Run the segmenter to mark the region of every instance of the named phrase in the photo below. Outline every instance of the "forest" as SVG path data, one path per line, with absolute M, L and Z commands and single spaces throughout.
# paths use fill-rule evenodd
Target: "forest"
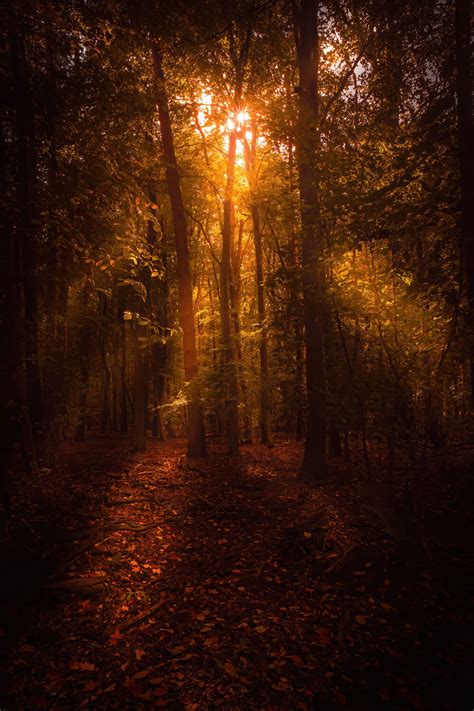
M 474 550 L 474 174 L 472 0 L 8 0 L 0 6 L 1 355 L 0 598 L 0 707 L 8 711 L 46 709 L 329 711 L 335 709 L 416 711 L 472 709 Z

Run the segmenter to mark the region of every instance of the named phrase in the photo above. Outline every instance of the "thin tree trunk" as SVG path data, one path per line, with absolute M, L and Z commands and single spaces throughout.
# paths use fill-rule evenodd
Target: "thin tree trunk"
M 304 372 L 304 345 L 303 330 L 298 307 L 296 316 L 289 310 L 289 317 L 293 319 L 294 327 L 295 361 L 295 392 L 297 407 L 296 413 L 295 434 L 296 441 L 302 441 L 304 437 L 304 415 L 303 410 L 304 388 L 303 378 Z M 292 201 L 291 206 L 292 217 L 289 238 L 289 264 L 295 274 L 300 265 L 297 248 L 296 231 L 297 217 L 295 207 Z M 293 157 L 294 149 L 293 136 L 288 136 L 288 156 L 289 188 L 291 197 L 294 193 L 296 187 L 294 181 L 294 161 Z M 300 305 L 300 295 L 293 278 L 290 283 L 288 304 L 293 308 Z
M 243 407 L 243 429 L 242 443 L 246 444 L 250 444 L 252 440 L 252 422 L 251 413 L 246 381 L 244 376 L 241 333 L 240 314 L 241 297 L 240 268 L 242 257 L 242 248 L 244 221 L 241 220 L 239 226 L 237 244 L 234 239 L 234 230 L 232 230 L 231 259 L 230 288 L 230 304 L 233 326 L 233 334 L 235 345 L 236 366 L 241 400 Z
M 229 455 L 237 455 L 239 451 L 239 440 L 238 383 L 235 356 L 235 351 L 231 325 L 231 297 L 230 288 L 232 232 L 233 226 L 233 192 L 235 172 L 236 150 L 236 128 L 230 131 L 227 164 L 227 174 L 224 203 L 224 216 L 222 232 L 222 251 L 220 267 L 220 300 L 221 334 L 223 348 L 224 362 L 225 394 L 225 428 Z
M 123 434 L 128 432 L 128 419 L 127 386 L 127 348 L 126 325 L 122 315 L 122 321 L 120 326 L 121 336 L 121 373 L 120 412 L 120 430 Z
M 261 442 L 272 448 L 273 440 L 271 428 L 270 405 L 270 386 L 268 372 L 268 349 L 264 276 L 261 223 L 260 218 L 260 213 L 255 194 L 256 184 L 256 158 L 257 136 L 257 126 L 255 120 L 252 124 L 252 137 L 250 147 L 245 140 L 245 152 L 247 179 L 250 187 L 251 199 L 251 213 L 256 265 L 256 287 L 257 297 L 258 327 L 260 334 L 259 354 L 260 360 L 260 416 Z
M 324 296 L 323 241 L 320 232 L 319 201 L 318 197 L 319 185 L 318 171 L 315 165 L 318 155 L 317 123 L 318 119 L 318 75 L 319 55 L 318 24 L 318 3 L 313 0 L 301 0 L 299 7 L 295 9 L 295 27 L 298 38 L 297 51 L 299 74 L 299 105 L 297 143 L 297 160 L 298 164 L 302 237 L 303 300 L 305 333 L 308 418 L 302 473 L 304 477 L 313 478 L 324 477 L 326 472 L 326 394 L 323 327 L 324 315 Z
M 134 328 L 134 396 L 133 400 L 134 408 L 134 445 L 137 451 L 145 451 L 146 447 L 146 433 L 147 429 L 146 422 L 146 396 L 147 384 L 145 354 L 144 356 L 145 347 L 143 339 L 146 335 L 146 326 L 142 326 L 139 318 Z
M 88 423 L 88 405 L 89 371 L 90 345 L 91 334 L 90 327 L 85 313 L 84 318 L 80 327 L 79 338 L 79 353 L 81 361 L 80 372 L 79 413 L 79 421 L 76 430 L 75 437 L 76 441 L 80 442 L 85 441 L 87 433 Z M 91 293 L 92 283 L 91 277 L 88 277 L 85 284 L 82 297 L 85 312 L 89 304 L 89 298 Z
M 225 396 L 225 427 L 228 451 L 231 456 L 239 453 L 239 436 L 238 381 L 235 359 L 235 348 L 232 336 L 231 321 L 231 299 L 230 288 L 231 266 L 231 252 L 234 203 L 233 205 L 237 140 L 237 126 L 233 125 L 229 132 L 226 172 L 226 180 L 223 209 L 222 246 L 222 252 L 220 266 L 220 299 L 221 333 L 224 360 Z M 233 103 L 233 111 L 237 117 L 241 107 L 244 78 L 252 34 L 250 22 L 240 47 L 236 47 L 236 39 L 233 26 L 228 29 L 229 52 L 235 74 L 235 79 Z
M 152 45 L 156 98 L 161 133 L 163 153 L 166 166 L 166 176 L 173 220 L 177 259 L 179 298 L 179 317 L 183 335 L 183 354 L 185 377 L 189 384 L 188 421 L 189 434 L 188 445 L 188 457 L 202 457 L 207 456 L 203 413 L 201 405 L 199 388 L 196 382 L 198 368 L 190 261 L 186 218 L 176 157 L 162 61 L 162 53 L 158 40 L 154 39 Z
M 153 307 L 158 329 L 163 337 L 163 342 L 155 342 L 152 347 L 153 390 L 154 398 L 154 404 L 152 424 L 152 436 L 160 440 L 164 440 L 164 436 L 161 407 L 163 406 L 165 397 L 167 363 L 168 359 L 168 346 L 166 341 L 167 331 L 169 326 L 168 305 L 168 286 L 167 281 L 168 277 L 167 266 L 166 241 L 166 234 L 162 223 L 161 258 L 161 262 L 164 273 L 163 277 L 159 282 L 156 292 L 156 303 Z

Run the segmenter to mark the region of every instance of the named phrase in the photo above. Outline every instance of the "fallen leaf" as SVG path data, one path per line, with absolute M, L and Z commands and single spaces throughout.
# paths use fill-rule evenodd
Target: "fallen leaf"
M 109 640 L 109 644 L 112 646 L 116 646 L 118 642 L 122 637 L 122 635 L 119 629 L 117 627 L 114 632 L 110 635 Z
M 297 655 L 291 655 L 289 658 L 298 666 L 304 666 L 304 663 L 301 657 Z
M 113 683 L 99 693 L 108 693 L 112 692 L 115 689 L 116 685 L 117 684 Z
M 77 661 L 78 662 L 71 662 L 69 666 L 70 670 L 87 671 L 94 671 L 95 669 L 95 665 L 90 663 Z
M 176 646 L 178 647 L 170 648 L 169 650 L 173 655 L 177 655 L 182 653 L 185 651 L 185 647 L 183 646 Z
M 327 645 L 330 643 L 331 639 L 331 634 L 329 630 L 327 628 L 323 627 L 318 627 L 317 630 L 318 635 L 320 639 L 321 644 L 323 645 Z
M 135 656 L 138 662 L 139 661 L 140 661 L 145 654 L 145 651 L 142 649 L 138 649 L 136 650 L 135 651 Z
M 99 682 L 91 680 L 86 680 L 83 685 L 84 691 L 89 691 L 89 692 L 94 690 L 98 687 L 99 683 Z
M 365 615 L 356 615 L 356 620 L 359 624 L 364 625 L 366 624 L 367 619 Z
M 234 665 L 230 662 L 226 662 L 224 665 L 224 670 L 233 678 L 237 678 L 238 674 L 236 669 Z
M 257 626 L 254 630 L 260 634 L 262 634 L 266 632 L 268 628 L 266 627 L 261 626 Z
M 149 679 L 148 682 L 149 683 L 153 685 L 159 685 L 164 681 L 165 677 L 156 677 Z
M 309 532 L 304 532 L 304 534 L 303 534 L 305 539 L 310 539 L 312 536 L 313 535 Z
M 19 647 L 19 651 L 21 654 L 28 653 L 32 653 L 36 651 L 35 647 L 29 644 L 23 644 Z
M 213 636 L 208 638 L 204 641 L 203 646 L 207 647 L 211 647 L 216 645 L 219 641 L 219 637 L 216 635 Z

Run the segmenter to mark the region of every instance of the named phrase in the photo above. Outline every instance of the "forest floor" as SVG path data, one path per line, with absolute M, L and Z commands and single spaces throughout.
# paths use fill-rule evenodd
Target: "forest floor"
M 244 446 L 240 458 L 227 458 L 217 442 L 208 460 L 187 461 L 183 439 L 150 444 L 146 453 L 133 453 L 124 439 L 103 436 L 68 448 L 57 471 L 42 473 L 41 486 L 12 499 L 13 516 L 3 539 L 4 597 L 2 607 L 4 643 L 2 709 L 202 709 L 362 709 L 472 709 L 472 661 L 474 501 L 472 449 L 460 447 L 432 454 L 422 484 L 423 511 L 408 495 L 409 470 L 398 471 L 389 506 L 379 484 L 365 485 L 363 473 L 341 462 L 332 465 L 333 480 L 310 486 L 296 481 L 302 452 L 297 443 L 281 441 L 271 450 L 259 445 Z

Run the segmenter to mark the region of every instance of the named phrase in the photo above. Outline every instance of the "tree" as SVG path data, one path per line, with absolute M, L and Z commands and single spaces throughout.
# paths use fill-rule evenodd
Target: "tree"
M 251 125 L 251 144 L 244 135 L 244 147 L 247 177 L 250 190 L 250 207 L 255 254 L 256 283 L 257 297 L 258 327 L 260 334 L 259 356 L 260 360 L 260 416 L 261 442 L 269 446 L 273 445 L 271 426 L 269 394 L 270 390 L 268 360 L 268 348 L 266 308 L 265 296 L 261 222 L 260 211 L 256 195 L 257 173 L 256 159 L 257 155 L 257 122 L 254 118 Z
M 472 120 L 472 76 L 471 11 L 472 3 L 468 0 L 456 0 L 455 7 L 456 65 L 456 81 L 457 103 L 459 157 L 461 204 L 461 233 L 464 257 L 464 265 L 466 277 L 468 309 L 468 332 L 470 356 L 471 380 L 471 397 L 474 405 L 474 132 Z
M 167 96 L 162 52 L 158 39 L 152 41 L 152 52 L 155 77 L 155 87 L 162 142 L 163 154 L 166 167 L 166 177 L 172 212 L 177 259 L 179 288 L 180 322 L 183 334 L 183 355 L 185 375 L 189 385 L 188 420 L 189 432 L 188 457 L 206 457 L 207 453 L 203 415 L 197 381 L 198 369 L 191 276 L 186 217 L 182 195 Z
M 299 82 L 298 92 L 299 98 L 296 144 L 299 179 L 301 222 L 303 289 L 308 417 L 302 474 L 310 478 L 324 477 L 326 469 L 326 387 L 324 341 L 325 298 L 324 291 L 324 250 L 320 224 L 318 153 L 318 71 L 319 63 L 318 4 L 312 0 L 301 0 L 300 5 L 294 5 L 294 16 Z

